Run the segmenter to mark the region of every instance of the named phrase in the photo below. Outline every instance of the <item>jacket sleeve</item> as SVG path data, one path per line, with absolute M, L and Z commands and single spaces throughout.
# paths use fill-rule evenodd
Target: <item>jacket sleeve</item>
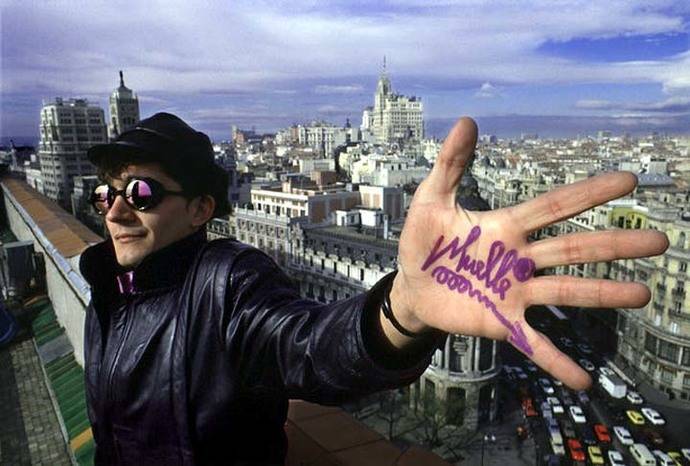
M 432 353 L 446 336 L 438 333 L 423 338 L 412 348 L 404 352 L 391 348 L 383 336 L 378 317 L 380 302 L 377 296 L 367 293 L 329 304 L 323 304 L 301 298 L 291 281 L 269 257 L 255 249 L 248 249 L 236 256 L 228 279 L 223 324 L 224 344 L 231 354 L 240 354 L 239 370 L 244 387 L 281 388 L 288 397 L 323 403 L 338 403 L 372 392 L 407 385 L 416 380 L 427 367 Z

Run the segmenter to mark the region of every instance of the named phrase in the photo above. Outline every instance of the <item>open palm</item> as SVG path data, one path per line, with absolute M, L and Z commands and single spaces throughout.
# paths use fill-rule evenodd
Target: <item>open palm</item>
M 525 320 L 525 309 L 531 305 L 546 304 L 591 307 L 642 307 L 650 300 L 650 292 L 644 284 L 561 276 L 533 277 L 536 270 L 560 265 L 656 255 L 664 251 L 668 245 L 666 235 L 655 231 L 605 231 L 572 234 L 528 243 L 529 234 L 550 224 L 564 220 L 590 208 L 629 193 L 636 185 L 635 175 L 623 172 L 607 174 L 562 187 L 519 205 L 494 211 L 480 212 L 466 211 L 456 204 L 456 191 L 464 170 L 473 155 L 477 137 L 477 129 L 473 120 L 464 118 L 451 130 L 432 171 L 416 191 L 403 231 L 399 247 L 399 273 L 395 280 L 393 291 L 394 307 L 404 308 L 409 328 L 418 330 L 425 327 L 433 327 L 451 333 L 482 336 L 508 341 L 547 371 L 573 388 L 585 388 L 590 382 L 589 376 L 574 362 L 554 346 L 548 338 L 533 329 Z

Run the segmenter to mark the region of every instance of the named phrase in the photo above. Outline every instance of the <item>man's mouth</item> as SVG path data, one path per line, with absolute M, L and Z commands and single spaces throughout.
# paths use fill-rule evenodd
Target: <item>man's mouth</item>
M 144 234 L 119 234 L 115 236 L 116 240 L 121 243 L 127 243 L 135 241 L 140 239 L 144 237 Z

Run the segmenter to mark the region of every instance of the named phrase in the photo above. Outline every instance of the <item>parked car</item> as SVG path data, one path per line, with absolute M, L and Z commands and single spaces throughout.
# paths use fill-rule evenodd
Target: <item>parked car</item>
M 539 384 L 546 395 L 553 395 L 555 392 L 549 380 L 545 378 L 540 378 L 539 380 Z
M 578 391 L 577 394 L 578 399 L 581 404 L 587 404 L 590 402 L 590 398 L 589 397 L 585 391 Z
M 570 416 L 575 423 L 578 424 L 585 424 L 586 422 L 586 418 L 581 408 L 580 407 L 575 405 L 576 406 L 570 406 L 569 408 L 569 412 Z
M 643 403 L 644 401 L 643 399 L 638 392 L 634 391 L 628 391 L 626 397 L 627 399 L 630 403 L 638 405 Z
M 567 443 L 570 454 L 573 461 L 585 461 L 585 454 L 581 444 L 577 439 L 571 439 L 568 439 Z
M 579 360 L 580 365 L 586 370 L 589 372 L 595 371 L 595 367 L 593 363 L 587 359 L 583 358 Z
M 545 401 L 541 403 L 540 407 L 543 419 L 544 418 L 549 418 L 553 417 L 553 415 L 550 404 Z
M 556 397 L 547 397 L 546 401 L 551 405 L 552 410 L 554 414 L 562 414 L 564 413 L 564 409 L 562 405 L 560 404 L 560 400 Z
M 567 406 L 571 406 L 575 404 L 575 403 L 572 397 L 568 391 L 569 390 L 564 389 L 562 392 L 561 399 L 564 405 Z
M 605 366 L 601 366 L 598 370 L 601 376 L 602 375 L 608 376 L 615 375 L 615 372 L 611 369 L 610 368 Z
M 609 462 L 611 466 L 626 466 L 624 462 L 624 460 L 622 454 L 616 450 L 609 450 L 608 452 L 608 456 Z
M 589 446 L 587 450 L 590 462 L 593 465 L 604 465 L 604 460 L 601 449 L 597 446 Z
M 533 417 L 538 415 L 538 414 L 534 408 L 534 406 L 531 398 L 523 398 L 522 402 L 522 406 L 524 413 L 526 417 Z
M 658 411 L 648 407 L 646 407 L 641 409 L 643 415 L 654 425 L 664 425 L 665 421 Z
M 573 343 L 572 340 L 567 337 L 560 337 L 559 341 L 566 347 L 569 348 L 573 347 Z
M 645 424 L 644 418 L 640 412 L 635 410 L 628 410 L 627 409 L 626 414 L 631 423 L 635 425 L 644 425 L 644 422 Z
M 662 451 L 657 449 L 656 449 L 652 451 L 653 455 L 657 458 L 657 463 L 661 466 L 676 466 L 675 463 L 672 458 Z
M 582 353 L 588 355 L 592 354 L 592 350 L 590 346 L 585 343 L 581 343 L 577 345 L 578 350 Z
M 532 362 L 528 360 L 525 361 L 525 366 L 528 371 L 534 373 L 538 372 L 537 371 L 537 366 Z
M 664 438 L 655 430 L 651 428 L 644 428 L 641 433 L 643 439 L 648 445 L 652 445 L 659 446 L 663 445 L 665 442 Z
M 682 457 L 681 453 L 677 451 L 668 451 L 667 454 L 674 462 L 675 466 L 683 466 L 684 463 Z
M 602 424 L 598 423 L 594 425 L 594 431 L 597 438 L 599 442 L 604 443 L 611 443 L 611 437 L 606 426 Z
M 576 433 L 574 427 L 574 426 L 570 420 L 566 419 L 564 419 L 561 423 L 561 428 L 564 436 L 568 438 L 574 438 L 576 437 Z
M 634 442 L 629 430 L 622 426 L 614 426 L 613 429 L 615 435 L 618 439 L 623 445 L 632 445 Z

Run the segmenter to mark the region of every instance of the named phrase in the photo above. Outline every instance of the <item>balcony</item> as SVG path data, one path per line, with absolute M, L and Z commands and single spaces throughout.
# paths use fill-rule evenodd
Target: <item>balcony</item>
M 684 300 L 686 296 L 686 292 L 685 289 L 681 289 L 677 288 L 672 290 L 672 296 L 674 300 Z

